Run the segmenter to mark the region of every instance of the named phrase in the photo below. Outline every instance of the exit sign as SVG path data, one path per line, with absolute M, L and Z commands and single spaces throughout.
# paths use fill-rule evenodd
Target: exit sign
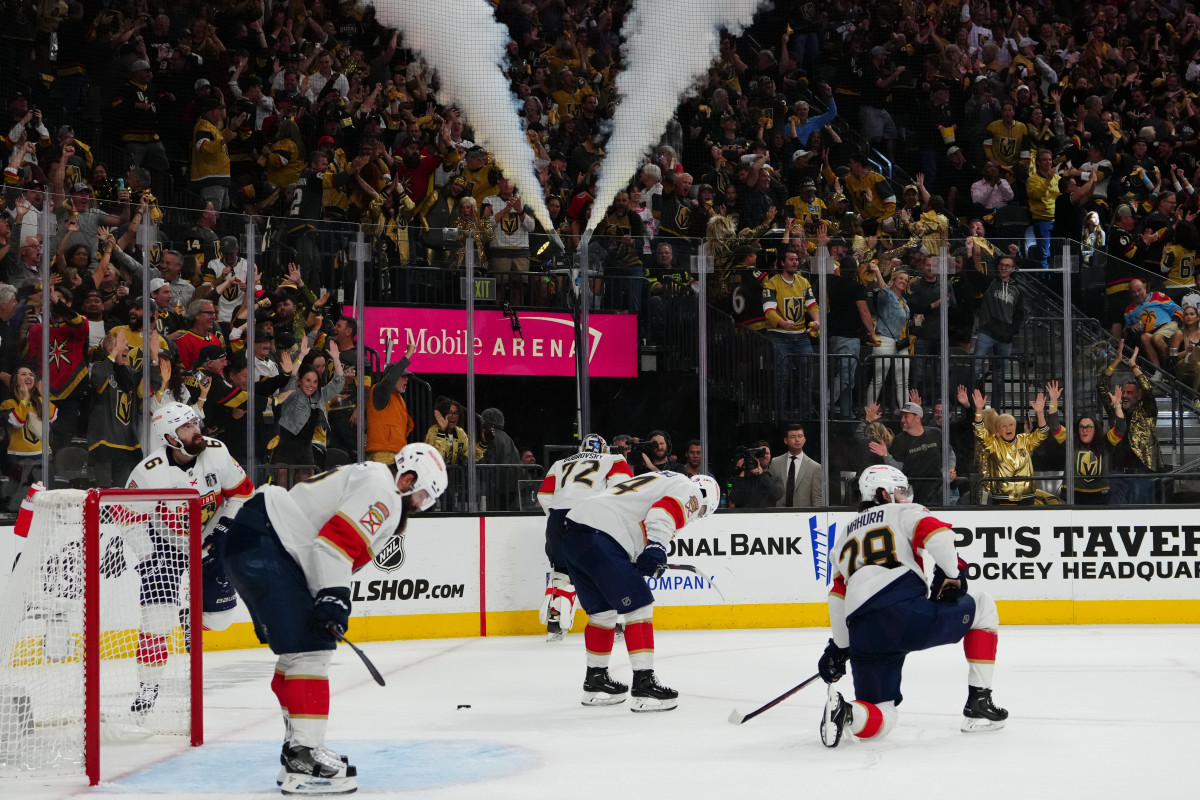
M 496 293 L 496 278 L 475 278 L 471 282 L 466 278 L 460 278 L 460 291 L 461 299 L 466 300 L 472 282 L 474 288 L 474 301 L 495 301 L 497 296 Z

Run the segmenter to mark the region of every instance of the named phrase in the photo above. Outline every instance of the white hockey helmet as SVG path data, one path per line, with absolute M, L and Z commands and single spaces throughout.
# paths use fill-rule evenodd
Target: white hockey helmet
M 710 476 L 702 474 L 691 477 L 691 481 L 698 486 L 703 503 L 703 509 L 701 513 L 701 518 L 706 518 L 713 515 L 720 503 L 721 490 L 717 481 Z
M 585 436 L 581 443 L 579 450 L 580 453 L 588 453 L 601 454 L 607 452 L 607 444 L 603 437 L 598 434 L 593 433 Z
M 904 473 L 898 469 L 887 465 L 872 465 L 864 470 L 859 477 L 858 485 L 862 501 L 870 502 L 876 499 L 878 489 L 884 489 L 888 494 L 892 502 L 903 503 L 911 502 L 913 494 L 908 480 Z
M 200 419 L 191 407 L 183 403 L 173 402 L 163 406 L 153 416 L 151 422 L 152 433 L 155 438 L 159 439 L 169 447 L 181 450 L 182 446 L 177 435 L 178 429 L 184 425 L 193 422 L 199 425 Z M 167 440 L 168 435 L 174 438 L 174 444 Z
M 448 485 L 446 466 L 440 453 L 431 445 L 424 443 L 407 444 L 396 456 L 395 460 L 397 481 L 406 473 L 411 472 L 417 476 L 409 488 L 400 494 L 411 496 L 413 504 L 419 511 L 425 511 L 432 507 Z

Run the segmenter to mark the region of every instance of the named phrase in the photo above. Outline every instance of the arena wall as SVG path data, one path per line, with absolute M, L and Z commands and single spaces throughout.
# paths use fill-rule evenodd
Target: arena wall
M 936 512 L 954 528 L 960 554 L 974 565 L 968 577 L 973 586 L 984 587 L 997 599 L 1004 624 L 1135 624 L 1200 622 L 1200 522 L 1189 509 L 1033 509 Z M 544 516 L 414 518 L 399 550 L 381 554 L 354 577 L 351 637 L 355 641 L 534 634 L 544 631 L 537 617 L 545 586 Z M 825 598 L 828 587 L 827 544 L 853 515 L 849 510 L 806 513 L 726 513 L 684 529 L 674 543 L 669 563 L 692 565 L 710 579 L 675 569 L 652 581 L 656 599 L 655 625 L 661 629 L 692 629 L 827 626 Z M 226 631 L 205 633 L 205 649 L 232 649 L 257 645 L 247 616 Z M 0 528 L 0 564 L 11 565 L 16 536 Z M 586 615 L 579 614 L 574 630 L 581 632 Z

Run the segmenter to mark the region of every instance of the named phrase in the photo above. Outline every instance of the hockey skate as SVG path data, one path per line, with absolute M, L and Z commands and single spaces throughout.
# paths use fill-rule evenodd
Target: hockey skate
M 852 723 L 852 704 L 844 700 L 841 694 L 834 689 L 832 684 L 828 684 L 828 692 L 827 701 L 820 727 L 821 742 L 827 747 L 837 747 L 840 742 L 844 729 Z
M 276 782 L 277 786 L 282 786 L 287 776 L 288 770 L 288 751 L 292 746 L 289 742 L 285 741 L 282 747 L 280 759 L 281 766 L 277 776 Z M 349 765 L 347 756 L 343 755 L 340 757 L 343 764 Z
M 547 622 L 547 629 L 546 642 L 552 642 L 559 641 L 563 639 L 565 633 L 562 629 L 558 612 L 555 610 L 551 610 Z
M 150 712 L 156 701 L 159 692 L 159 688 L 157 684 L 149 685 L 141 682 L 138 694 L 131 704 L 130 710 L 139 717 L 143 717 Z
M 995 706 L 992 701 L 990 688 L 985 688 L 969 686 L 969 695 L 963 710 L 963 719 L 960 730 L 967 733 L 972 732 L 995 731 L 1003 728 L 1008 715 L 1007 710 Z
M 347 763 L 347 759 L 326 747 L 310 747 L 298 745 L 286 745 L 281 758 L 284 770 L 280 787 L 283 795 L 337 795 L 353 793 L 357 790 L 356 767 Z
M 584 693 L 581 702 L 584 706 L 620 704 L 626 700 L 625 695 L 628 691 L 628 686 L 612 679 L 605 667 L 588 667 L 583 687 Z
M 634 670 L 631 710 L 635 712 L 644 712 L 667 711 L 676 708 L 678 701 L 678 692 L 659 683 L 653 670 Z

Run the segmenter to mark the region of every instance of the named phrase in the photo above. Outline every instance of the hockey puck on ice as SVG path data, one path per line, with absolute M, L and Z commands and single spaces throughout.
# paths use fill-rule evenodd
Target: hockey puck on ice
M 456 710 L 466 709 L 470 709 L 472 705 L 466 704 L 458 704 Z

